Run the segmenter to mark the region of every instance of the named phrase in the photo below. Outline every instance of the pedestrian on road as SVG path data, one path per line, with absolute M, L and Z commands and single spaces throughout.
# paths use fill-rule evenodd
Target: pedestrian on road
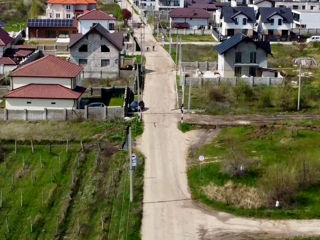
M 153 46 L 153 51 L 155 51 L 155 46 Z

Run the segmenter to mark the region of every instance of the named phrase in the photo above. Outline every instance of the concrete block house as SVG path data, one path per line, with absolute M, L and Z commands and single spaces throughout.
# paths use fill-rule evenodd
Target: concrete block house
M 70 57 L 72 62 L 80 65 L 84 67 L 84 77 L 101 78 L 114 78 L 119 76 L 120 66 L 120 57 L 123 47 L 123 34 L 117 32 L 111 33 L 100 24 L 96 24 L 85 34 L 77 34 L 72 36 L 70 42 L 69 49 L 70 47 Z
M 170 27 L 173 28 L 181 28 L 192 29 L 207 28 L 209 24 L 209 19 L 210 17 L 209 12 L 203 9 L 183 8 L 179 8 L 177 9 L 171 10 L 169 14 L 170 18 Z
M 220 44 L 215 47 L 218 53 L 218 70 L 221 77 L 234 77 L 251 76 L 266 75 L 266 72 L 273 70 L 268 70 L 267 62 L 268 56 L 271 53 L 270 42 L 254 41 L 253 39 L 246 36 L 241 33 L 239 33 L 224 41 Z M 261 72 L 265 72 L 264 74 Z
M 258 9 L 257 17 L 258 25 L 258 31 L 260 35 L 262 35 L 263 39 L 272 41 L 281 39 L 282 40 L 289 40 L 293 22 L 293 16 L 292 12 L 290 8 L 273 8 L 275 7 L 269 8 L 262 7 Z
M 5 95 L 6 109 L 13 110 L 33 110 L 56 109 L 66 109 L 70 110 L 78 108 L 79 101 L 85 89 L 76 85 L 80 82 L 80 78 L 83 67 L 77 65 L 63 60 L 54 56 L 47 56 L 22 66 L 18 68 L 11 73 L 11 81 L 10 83 L 11 91 Z

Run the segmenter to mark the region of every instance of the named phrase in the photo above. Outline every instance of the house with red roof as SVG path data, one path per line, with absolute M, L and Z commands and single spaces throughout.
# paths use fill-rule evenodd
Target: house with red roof
M 210 15 L 209 15 L 208 11 L 207 11 L 203 9 L 183 8 L 176 8 L 178 9 L 174 9 L 169 12 L 170 20 L 170 24 L 171 28 L 180 28 L 195 29 L 204 28 L 208 27 Z
M 110 32 L 114 32 L 116 19 L 112 16 L 106 13 L 96 9 L 95 9 L 78 16 L 77 18 L 78 22 L 78 32 L 82 34 L 86 34 L 94 25 L 99 23 L 102 26 Z
M 2 57 L 6 49 L 10 48 L 14 40 L 14 39 L 10 37 L 10 36 L 6 31 L 1 28 L 0 29 L 0 57 Z
M 30 110 L 59 109 L 77 109 L 81 97 L 85 90 L 84 88 L 78 86 L 83 68 L 80 66 L 61 59 L 54 56 L 47 56 L 22 66 L 18 68 L 11 73 L 11 80 L 10 84 L 11 90 L 5 97 L 7 109 L 17 110 L 21 110 L 25 109 Z
M 77 16 L 91 10 L 96 9 L 96 6 L 98 1 L 96 0 L 48 0 L 47 2 L 46 17 L 50 19 L 73 19 Z

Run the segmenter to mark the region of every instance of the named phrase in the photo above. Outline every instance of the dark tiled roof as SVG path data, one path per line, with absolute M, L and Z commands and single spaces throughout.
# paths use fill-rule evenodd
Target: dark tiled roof
M 260 8 L 259 8 L 257 17 L 259 17 L 261 14 L 261 18 L 262 22 L 266 23 L 270 23 L 270 18 L 275 15 L 278 15 L 282 17 L 284 23 L 293 23 L 293 17 L 292 12 L 290 8 L 276 8 L 274 7 L 270 8 L 262 7 Z
M 117 33 L 111 33 L 101 25 L 99 24 L 97 24 L 93 26 L 86 34 L 82 35 L 77 34 L 71 38 L 69 46 L 70 48 L 73 46 L 82 39 L 89 34 L 93 32 L 97 32 L 107 39 L 110 43 L 116 47 L 119 51 L 121 51 L 123 47 L 123 34 Z
M 95 10 L 92 10 L 79 16 L 78 15 L 78 20 L 116 20 L 115 18 L 111 16 L 106 13 L 99 10 L 93 9 Z
M 234 21 L 234 19 L 237 15 L 242 14 L 248 17 L 248 22 L 251 23 L 255 23 L 256 21 L 255 13 L 253 8 L 249 7 L 223 7 L 222 10 L 221 14 L 221 18 L 224 17 L 224 21 L 228 23 L 233 23 Z
M 37 60 L 20 67 L 11 73 L 11 76 L 16 77 L 37 77 L 60 78 L 73 78 L 79 75 L 83 68 L 83 67 L 77 65 L 61 59 L 61 58 L 53 56 L 47 56 Z
M 273 1 L 271 0 L 258 0 L 254 2 L 255 5 L 263 2 L 269 2 L 273 4 Z
M 58 84 L 30 84 L 18 88 L 9 92 L 5 97 L 6 98 L 21 98 L 42 99 L 77 99 L 81 97 L 85 90 L 85 88 L 79 87 L 73 90 Z
M 179 8 L 171 10 L 169 14 L 171 18 L 186 18 L 203 19 L 207 19 L 209 18 L 209 14 L 206 10 L 202 9 L 183 8 L 182 8 Z
M 271 49 L 270 44 L 269 42 L 255 41 L 252 39 L 241 33 L 239 33 L 224 41 L 220 44 L 215 47 L 217 51 L 220 55 L 223 54 L 233 48 L 239 44 L 244 41 L 249 41 L 255 43 L 257 47 L 264 49 L 268 54 L 271 54 Z
M 14 39 L 10 37 L 8 33 L 4 30 L 0 28 L 0 46 L 5 46 L 10 43 L 13 42 Z

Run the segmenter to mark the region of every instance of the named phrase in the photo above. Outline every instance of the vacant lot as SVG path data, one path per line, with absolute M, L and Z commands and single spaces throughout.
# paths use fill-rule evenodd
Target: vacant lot
M 239 215 L 260 217 L 283 218 L 320 218 L 320 180 L 319 176 L 320 164 L 319 160 L 320 152 L 317 146 L 320 137 L 320 133 L 307 130 L 297 130 L 293 128 L 284 128 L 278 129 L 266 127 L 239 127 L 237 128 L 226 128 L 222 130 L 217 138 L 211 143 L 201 147 L 195 152 L 190 153 L 191 162 L 188 172 L 188 177 L 193 196 L 212 207 Z M 198 156 L 203 154 L 206 159 L 200 170 Z M 279 201 L 279 208 L 275 207 L 276 201 Z
M 171 34 L 172 42 L 176 42 L 180 41 L 180 37 L 182 42 L 213 42 L 215 41 L 211 35 L 199 35 L 189 34 L 183 35 Z M 161 34 L 154 34 L 154 38 L 155 37 L 157 41 L 162 41 L 162 39 Z M 169 35 L 164 35 L 165 37 L 165 41 L 168 42 L 169 42 Z
M 120 122 L 78 122 L 40 123 L 12 122 L 7 125 L 12 130 L 7 132 L 5 124 L 0 125 L 2 142 L 1 146 L 0 173 L 0 217 L 2 221 L 0 228 L 0 235 L 7 239 L 61 239 L 65 238 L 82 239 L 140 239 L 140 229 L 142 210 L 143 164 L 143 157 L 139 156 L 138 166 L 135 171 L 134 178 L 134 202 L 129 203 L 128 152 L 120 150 L 125 136 L 125 124 Z M 141 133 L 142 126 L 133 122 L 133 136 Z M 67 133 L 78 132 L 72 136 Z

